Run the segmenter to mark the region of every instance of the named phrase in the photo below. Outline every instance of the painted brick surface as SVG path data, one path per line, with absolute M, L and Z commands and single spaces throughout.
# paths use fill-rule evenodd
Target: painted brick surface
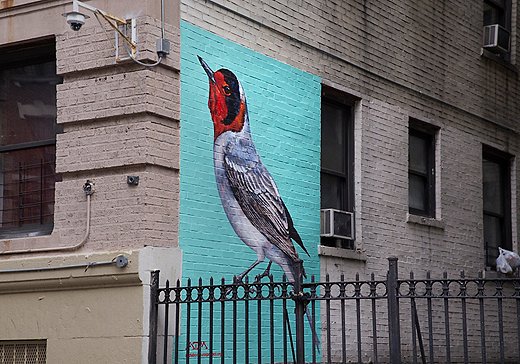
M 280 193 L 292 215 L 296 228 L 309 248 L 311 258 L 298 251 L 310 273 L 317 270 L 317 250 L 313 243 L 319 234 L 319 144 L 320 86 L 319 79 L 215 36 L 183 22 L 182 35 L 182 69 L 181 188 L 181 245 L 185 253 L 184 276 L 225 276 L 230 278 L 246 269 L 256 258 L 256 254 L 236 237 L 223 211 L 218 194 L 213 169 L 213 126 L 207 105 L 208 93 L 208 79 L 196 56 L 200 55 L 216 70 L 222 67 L 232 70 L 240 80 L 246 94 L 253 139 L 264 163 L 277 183 Z M 254 270 L 252 274 L 262 273 L 263 267 Z
M 310 258 L 298 247 L 296 248 L 308 274 L 319 274 L 319 268 L 316 241 L 319 235 L 319 187 L 320 83 L 318 78 L 238 45 L 187 23 L 181 22 L 181 41 L 183 45 L 181 54 L 182 88 L 181 109 L 181 147 L 180 246 L 183 251 L 183 276 L 194 280 L 202 276 L 206 283 L 212 275 L 219 283 L 222 276 L 230 283 L 233 277 L 245 271 L 256 259 L 256 254 L 238 238 L 227 219 L 218 194 L 213 165 L 213 126 L 208 106 L 208 78 L 197 58 L 199 54 L 215 71 L 221 68 L 227 68 L 236 74 L 246 94 L 252 137 L 263 162 L 273 177 L 295 225 L 310 253 Z M 265 270 L 268 259 L 249 274 L 250 281 Z M 244 356 L 244 340 L 243 332 L 238 331 L 239 358 Z M 214 351 L 226 356 L 232 353 L 230 346 L 234 339 L 229 335 L 226 340 L 229 351 L 220 353 L 220 348 Z M 242 305 L 237 314 L 238 326 L 242 330 L 244 314 Z M 281 280 L 281 269 L 274 263 L 270 273 Z M 283 320 L 280 301 L 278 302 L 275 317 L 277 321 Z M 232 329 L 232 312 L 228 310 L 226 317 L 228 328 Z M 269 324 L 267 304 L 263 308 L 264 325 Z M 268 329 L 263 331 L 262 340 L 266 342 L 270 341 Z M 281 331 L 275 332 L 275 341 L 282 342 Z M 208 332 L 202 332 L 202 341 L 208 341 Z M 270 357 L 269 348 L 265 346 L 263 356 Z M 255 323 L 251 322 L 250 331 L 256 332 Z M 256 338 L 250 337 L 251 345 Z M 275 351 L 281 350 L 281 343 Z M 307 342 L 312 343 L 310 335 Z M 250 354 L 256 358 L 257 353 Z

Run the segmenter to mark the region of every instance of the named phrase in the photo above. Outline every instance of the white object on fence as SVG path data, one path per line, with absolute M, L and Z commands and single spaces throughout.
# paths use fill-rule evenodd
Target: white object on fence
M 520 267 L 520 256 L 516 253 L 499 247 L 499 251 L 500 253 L 496 260 L 496 270 L 506 274 L 511 273 Z

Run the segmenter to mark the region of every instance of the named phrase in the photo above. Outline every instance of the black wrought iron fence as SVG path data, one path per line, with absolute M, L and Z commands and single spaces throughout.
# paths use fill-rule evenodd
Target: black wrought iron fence
M 442 278 L 433 279 L 429 273 L 418 279 L 411 272 L 409 279 L 398 279 L 397 259 L 389 257 L 389 269 L 385 279 L 376 279 L 373 273 L 368 280 L 361 280 L 358 274 L 354 280 L 347 280 L 342 276 L 335 280 L 325 277 L 325 281 L 296 282 L 274 281 L 272 277 L 262 282 L 246 280 L 242 283 L 216 282 L 212 279 L 205 283 L 199 279 L 194 285 L 189 279 L 185 286 L 178 282 L 173 286 L 159 287 L 159 271 L 152 272 L 151 294 L 149 362 L 178 363 L 402 363 L 520 363 L 520 280 L 516 278 L 466 278 L 463 272 L 455 278 L 449 278 L 445 272 Z M 317 341 L 312 332 L 314 327 L 318 331 Z

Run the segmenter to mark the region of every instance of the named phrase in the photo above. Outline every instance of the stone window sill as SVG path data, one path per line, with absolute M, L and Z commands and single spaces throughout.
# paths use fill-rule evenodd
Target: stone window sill
M 318 250 L 318 254 L 321 256 L 333 257 L 345 259 L 366 262 L 367 258 L 364 252 L 355 250 L 331 247 L 319 245 Z
M 445 225 L 444 221 L 438 219 L 422 216 L 421 216 L 408 213 L 407 214 L 406 222 L 408 223 L 421 225 L 440 229 L 444 229 Z

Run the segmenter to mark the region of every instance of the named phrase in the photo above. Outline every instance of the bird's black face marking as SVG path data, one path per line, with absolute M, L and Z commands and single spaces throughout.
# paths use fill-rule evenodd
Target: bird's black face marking
M 226 117 L 222 122 L 225 125 L 230 125 L 234 121 L 240 110 L 240 102 L 241 104 L 240 96 L 239 83 L 235 75 L 230 71 L 226 69 L 221 69 L 216 72 L 219 72 L 224 76 L 225 84 L 222 89 L 226 97 L 226 101 L 227 109 L 228 113 Z

